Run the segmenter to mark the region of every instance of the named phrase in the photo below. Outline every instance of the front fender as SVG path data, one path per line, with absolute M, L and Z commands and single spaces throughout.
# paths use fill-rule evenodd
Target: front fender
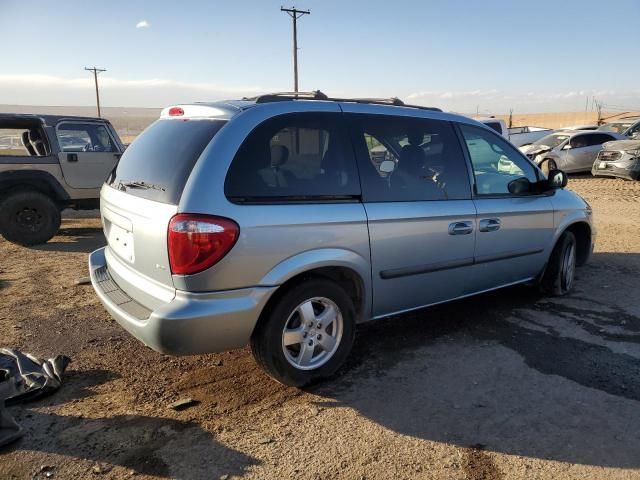
M 565 230 L 574 224 L 582 222 L 590 226 L 592 240 L 591 241 L 593 245 L 596 234 L 593 222 L 593 217 L 592 210 L 588 203 L 575 193 L 567 190 L 559 189 L 551 198 L 554 209 L 554 222 L 555 230 L 553 244 L 554 246 L 557 241 Z
M 340 267 L 347 268 L 355 272 L 361 278 L 363 289 L 362 319 L 368 319 L 371 315 L 371 271 L 369 261 L 354 251 L 333 248 L 311 250 L 292 256 L 281 262 L 268 272 L 260 281 L 260 286 L 276 286 L 281 285 L 295 276 L 320 268 L 331 267 Z

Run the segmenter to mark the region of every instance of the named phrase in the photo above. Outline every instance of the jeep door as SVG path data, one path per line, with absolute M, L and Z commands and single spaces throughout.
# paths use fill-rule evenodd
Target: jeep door
M 477 211 L 474 262 L 467 286 L 466 294 L 483 291 L 533 278 L 541 272 L 549 255 L 554 229 L 553 205 L 546 193 L 534 194 L 527 192 L 518 194 L 509 192 L 509 183 L 523 177 L 533 184 L 538 181 L 540 173 L 530 161 L 510 144 L 488 129 L 460 123 L 459 128 L 472 166 L 474 181 L 474 203 Z
M 475 209 L 471 196 L 469 174 L 459 142 L 451 123 L 438 120 L 375 114 L 350 114 L 353 141 L 360 170 L 363 200 L 367 215 L 371 249 L 373 297 L 373 317 L 379 317 L 452 299 L 463 295 L 468 271 L 473 262 Z M 357 111 L 360 106 L 344 104 L 343 109 Z
M 105 124 L 101 122 L 75 121 L 70 120 L 59 123 L 56 128 L 56 133 L 60 151 L 58 155 L 62 171 L 66 182 L 70 187 L 78 189 L 99 189 L 115 166 L 121 154 L 120 147 Z

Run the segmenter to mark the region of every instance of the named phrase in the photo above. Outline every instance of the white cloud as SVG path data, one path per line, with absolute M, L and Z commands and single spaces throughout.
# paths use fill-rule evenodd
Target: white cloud
M 136 28 L 138 29 L 145 28 L 149 28 L 150 26 L 149 22 L 146 20 L 141 20 L 136 24 Z
M 405 98 L 413 103 L 439 107 L 445 110 L 471 113 L 475 113 L 476 109 L 483 113 L 498 114 L 507 112 L 512 108 L 517 112 L 523 113 L 571 111 L 583 111 L 585 107 L 587 98 L 591 99 L 595 97 L 606 105 L 623 105 L 634 111 L 640 103 L 640 96 L 636 90 L 621 91 L 601 89 L 585 89 L 561 91 L 502 91 L 495 89 L 477 90 L 441 91 L 428 90 L 409 93 Z
M 576 89 L 561 91 L 548 91 L 524 90 L 503 91 L 495 89 L 441 90 L 423 90 L 412 92 L 398 92 L 401 99 L 414 104 L 434 106 L 450 111 L 475 113 L 476 109 L 485 114 L 495 114 L 506 113 L 512 108 L 518 113 L 550 112 L 555 111 L 584 111 L 587 97 L 595 97 L 607 104 L 637 109 L 640 104 L 640 90 Z M 99 75 L 101 103 L 106 106 L 141 107 L 161 107 L 181 102 L 211 101 L 257 95 L 261 93 L 288 90 L 286 85 L 224 85 L 208 82 L 194 82 L 161 78 L 135 79 L 124 79 L 112 76 L 110 71 Z M 74 106 L 93 105 L 95 101 L 93 76 L 88 74 L 70 78 L 51 75 L 32 74 L 0 75 L 0 104 L 23 105 L 47 105 Z M 339 97 L 362 96 L 385 96 L 383 92 L 344 91 L 326 91 L 325 93 Z

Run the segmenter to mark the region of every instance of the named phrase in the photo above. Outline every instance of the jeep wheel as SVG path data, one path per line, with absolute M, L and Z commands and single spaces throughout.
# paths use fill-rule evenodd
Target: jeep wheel
M 575 273 L 577 261 L 577 245 L 575 237 L 572 232 L 565 232 L 558 241 L 551 255 L 545 272 L 540 283 L 541 290 L 545 293 L 557 296 L 565 295 L 572 289 L 575 277 Z
M 21 245 L 28 246 L 45 243 L 55 235 L 59 228 L 61 221 L 60 210 L 51 198 L 39 192 L 33 191 L 20 191 L 11 194 L 4 198 L 0 204 L 0 233 L 6 240 Z
M 330 376 L 343 364 L 352 347 L 355 333 L 355 309 L 352 301 L 345 291 L 332 281 L 323 279 L 309 279 L 285 292 L 265 314 L 261 319 L 251 338 L 251 350 L 258 364 L 279 382 L 291 386 L 301 387 Z

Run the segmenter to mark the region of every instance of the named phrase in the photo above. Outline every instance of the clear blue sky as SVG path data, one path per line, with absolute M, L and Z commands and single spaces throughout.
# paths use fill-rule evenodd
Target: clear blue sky
M 524 1 L 503 0 L 431 1 L 363 1 L 307 0 L 295 5 L 313 12 L 299 21 L 299 56 L 301 89 L 319 88 L 331 94 L 398 96 L 451 109 L 504 111 L 512 105 L 518 110 L 584 109 L 586 97 L 594 95 L 608 103 L 640 106 L 640 64 L 636 48 L 640 43 L 640 0 Z M 0 103 L 92 104 L 91 91 L 82 67 L 95 64 L 109 69 L 104 75 L 104 103 L 113 106 L 159 106 L 176 101 L 213 99 L 272 89 L 292 89 L 291 20 L 279 10 L 281 2 L 268 0 L 205 1 L 61 0 L 56 1 L 0 0 L 0 30 L 4 39 L 11 38 L 11 48 L 4 48 L 0 69 Z M 150 25 L 145 28 L 135 28 L 143 19 Z

